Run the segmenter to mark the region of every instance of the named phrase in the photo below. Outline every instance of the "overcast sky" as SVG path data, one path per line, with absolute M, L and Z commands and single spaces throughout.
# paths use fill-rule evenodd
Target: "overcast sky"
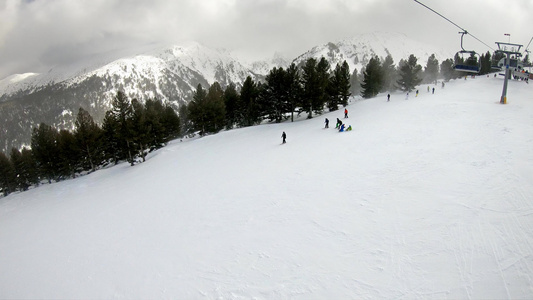
M 412 0 L 0 0 L 0 79 L 13 73 L 44 72 L 56 65 L 75 62 L 85 56 L 122 48 L 131 48 L 150 43 L 177 43 L 193 40 L 210 47 L 225 48 L 249 59 L 268 57 L 279 51 L 292 59 L 316 45 L 351 37 L 358 34 L 376 31 L 400 32 L 415 40 L 454 50 L 459 50 L 460 40 L 459 29 Z M 420 0 L 425 4 L 434 9 L 468 31 L 491 47 L 496 48 L 495 41 L 509 41 L 505 33 L 511 33 L 511 42 L 527 45 L 533 36 L 533 0 Z M 465 47 L 484 53 L 491 49 L 468 36 L 465 40 Z

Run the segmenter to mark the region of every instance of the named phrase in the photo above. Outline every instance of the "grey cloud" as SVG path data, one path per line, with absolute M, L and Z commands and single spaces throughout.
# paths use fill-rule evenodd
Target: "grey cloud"
M 5 6 L 0 5 L 0 23 L 0 79 L 12 73 L 33 72 L 42 72 L 57 64 L 71 63 L 88 55 L 155 42 L 167 43 L 194 40 L 211 47 L 223 47 L 254 58 L 265 57 L 279 51 L 293 57 L 302 53 L 313 46 L 371 31 L 392 31 L 404 33 L 410 37 L 427 43 L 451 49 L 459 48 L 459 29 L 411 0 L 326 0 L 318 1 L 296 0 L 156 0 L 152 1 L 136 0 L 37 0 L 33 1 L 5 0 Z M 425 0 L 424 3 L 450 18 L 492 46 L 496 40 L 503 40 L 503 33 L 510 32 L 515 42 L 527 43 L 530 38 L 528 7 L 532 6 L 531 1 L 511 1 L 505 5 L 509 10 L 501 10 L 501 1 L 491 0 L 451 1 Z M 467 40 L 476 51 L 484 52 L 488 50 L 485 46 L 473 40 Z

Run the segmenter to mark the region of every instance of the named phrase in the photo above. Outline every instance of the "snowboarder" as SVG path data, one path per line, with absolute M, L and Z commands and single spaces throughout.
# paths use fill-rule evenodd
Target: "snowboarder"
M 347 131 L 351 131 L 352 130 L 352 126 L 350 125 L 349 125 L 346 130 Z
M 329 128 L 329 122 L 328 118 L 325 118 L 325 128 Z
M 286 143 L 286 134 L 287 133 L 283 132 L 281 138 L 282 136 L 283 142 L 282 140 L 282 144 Z
M 344 118 L 348 118 L 348 111 L 345 107 L 344 114 Z
M 390 94 L 388 94 L 387 97 L 387 102 L 391 101 L 390 100 Z
M 345 126 L 346 125 L 342 124 L 339 130 L 339 132 L 344 132 Z

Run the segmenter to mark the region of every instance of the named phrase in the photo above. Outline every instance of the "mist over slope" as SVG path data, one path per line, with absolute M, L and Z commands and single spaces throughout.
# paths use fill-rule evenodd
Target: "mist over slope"
M 177 141 L 151 154 L 147 162 L 132 167 L 122 164 L 75 179 L 47 185 L 0 199 L 0 297 L 5 298 L 157 298 L 296 299 L 399 298 L 531 298 L 533 294 L 533 152 L 533 98 L 530 85 L 513 81 L 509 82 L 508 105 L 498 104 L 503 82 L 501 78 L 480 78 L 452 81 L 443 89 L 437 85 L 435 95 L 420 86 L 421 93 L 406 100 L 403 93 L 392 93 L 390 103 L 383 94 L 369 100 L 351 99 L 348 119 L 342 119 L 342 111 L 327 113 L 309 120 L 302 116 L 293 123 L 269 124 L 228 131 L 198 139 Z M 323 129 L 326 116 L 333 123 L 338 117 L 355 129 L 350 132 L 339 133 L 333 128 Z M 282 131 L 287 132 L 287 144 L 280 145 Z

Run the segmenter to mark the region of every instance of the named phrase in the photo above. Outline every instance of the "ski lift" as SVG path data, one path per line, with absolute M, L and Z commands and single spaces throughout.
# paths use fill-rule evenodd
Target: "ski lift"
M 465 72 L 470 73 L 476 73 L 476 74 L 480 72 L 480 58 L 478 54 L 474 51 L 469 51 L 464 49 L 463 44 L 463 38 L 467 31 L 459 32 L 461 35 L 461 49 L 463 50 L 457 52 L 456 55 L 461 57 L 462 62 L 455 61 L 454 68 L 457 71 Z M 463 57 L 466 54 L 470 54 L 465 61 Z

